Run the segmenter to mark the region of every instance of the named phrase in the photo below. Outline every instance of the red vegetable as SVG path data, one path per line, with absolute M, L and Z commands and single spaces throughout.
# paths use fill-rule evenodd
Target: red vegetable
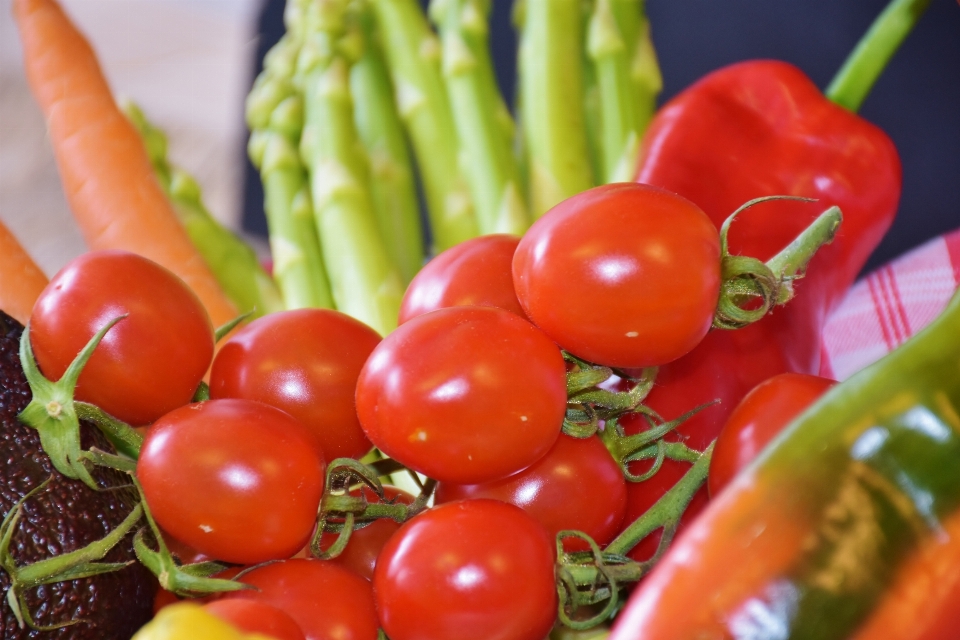
M 442 252 L 425 265 L 413 279 L 405 292 L 401 306 L 399 320 L 401 324 L 415 316 L 444 307 L 471 305 L 499 307 L 526 318 L 515 293 L 512 275 L 512 263 L 519 237 L 507 234 L 493 234 L 470 239 Z
M 799 69 L 778 61 L 754 61 L 736 64 L 710 74 L 671 100 L 655 117 L 645 137 L 638 180 L 679 193 L 702 208 L 718 228 L 734 209 L 754 197 L 780 194 L 818 198 L 816 203 L 769 201 L 743 212 L 733 225 L 729 237 L 731 252 L 767 259 L 781 249 L 819 213 L 831 205 L 839 205 L 845 219 L 835 240 L 812 259 L 807 276 L 796 284 L 797 298 L 753 325 L 734 331 L 713 331 L 689 354 L 660 368 L 656 384 L 645 403 L 667 418 L 675 418 L 702 404 L 719 400 L 681 425 L 672 437 L 685 438 L 688 445 L 701 450 L 718 434 L 727 417 L 743 396 L 758 383 L 782 372 L 820 374 L 820 338 L 824 319 L 852 282 L 893 220 L 900 194 L 901 172 L 897 152 L 884 131 L 829 101 Z M 689 465 L 667 459 L 659 472 L 670 485 Z M 634 431 L 645 426 L 635 420 Z M 641 483 L 630 490 L 644 491 Z M 695 503 L 687 518 L 698 510 Z
M 543 640 L 548 634 L 556 617 L 557 597 L 554 576 L 554 554 L 552 542 L 545 531 L 533 518 L 517 507 L 496 500 L 476 499 L 457 501 L 435 507 L 408 521 L 386 545 L 375 570 L 374 585 L 377 609 L 383 629 L 391 640 L 490 640 Z
M 380 341 L 380 336 L 373 329 L 343 313 L 322 309 L 300 309 L 269 314 L 251 323 L 239 331 L 219 349 L 211 370 L 210 391 L 212 398 L 240 398 L 262 402 L 283 410 L 295 417 L 313 434 L 328 460 L 343 457 L 359 458 L 370 450 L 371 445 L 360 427 L 353 398 L 358 376 L 367 358 Z
M 30 337 L 36 359 L 44 375 L 52 380 L 58 380 L 91 338 L 111 320 L 122 315 L 128 315 L 107 332 L 82 371 L 76 390 L 75 399 L 92 403 L 119 419 L 136 426 L 149 424 L 164 414 L 190 402 L 212 359 L 214 346 L 213 326 L 200 300 L 176 275 L 154 262 L 135 254 L 121 251 L 97 251 L 87 253 L 68 263 L 51 281 L 41 294 L 33 310 L 30 321 Z
M 713 322 L 720 286 L 720 243 L 717 231 L 697 206 L 676 194 L 643 185 L 624 183 L 594 188 L 565 200 L 546 213 L 526 233 L 517 248 L 513 264 L 514 283 L 520 303 L 532 321 L 565 350 L 592 363 L 618 367 L 642 367 L 664 364 L 686 354 L 701 341 Z
M 560 350 L 543 332 L 511 312 L 496 308 L 475 306 L 440 309 L 408 321 L 384 339 L 373 352 L 360 375 L 356 395 L 359 419 L 369 439 L 388 456 L 436 480 L 463 484 L 485 482 L 505 477 L 535 462 L 549 450 L 559 436 L 566 405 L 565 365 Z
M 305 636 L 295 621 L 289 615 L 278 608 L 259 601 L 236 598 L 217 600 L 203 606 L 210 613 L 228 622 L 238 629 L 246 633 L 256 633 L 265 635 L 278 640 L 304 640 Z
M 544 526 L 552 538 L 560 531 L 573 529 L 584 532 L 602 546 L 608 543 L 619 531 L 626 507 L 626 481 L 620 469 L 598 437 L 580 439 L 562 434 L 548 453 L 533 465 L 511 476 L 494 482 L 476 485 L 456 485 L 440 482 L 435 493 L 435 503 L 440 504 L 466 498 L 489 498 L 504 501 L 522 508 Z M 565 545 L 570 550 L 587 550 L 586 544 L 571 538 Z
M 352 640 L 376 640 L 378 636 L 378 625 L 371 584 L 367 580 L 340 566 L 324 561 L 308 559 L 291 559 L 263 566 L 251 571 L 240 578 L 242 582 L 255 586 L 258 590 L 238 592 L 230 595 L 228 599 L 240 598 L 257 600 L 279 608 L 295 620 L 308 640 L 330 640 L 342 638 Z
M 143 444 L 136 472 L 157 523 L 177 539 L 216 559 L 243 564 L 253 564 L 292 556 L 306 544 L 312 531 L 324 484 L 325 460 L 306 429 L 288 414 L 264 404 L 245 400 L 223 399 L 188 405 L 166 415 L 151 427 Z
M 714 496 L 731 481 L 734 476 L 759 454 L 762 449 L 788 424 L 831 387 L 836 384 L 835 380 L 802 374 L 784 373 L 765 381 L 749 392 L 734 410 L 721 431 L 714 449 L 708 479 L 709 493 Z

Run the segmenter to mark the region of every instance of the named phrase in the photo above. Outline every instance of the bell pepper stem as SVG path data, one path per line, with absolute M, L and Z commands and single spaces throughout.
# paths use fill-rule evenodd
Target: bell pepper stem
M 889 61 L 931 3 L 931 0 L 893 0 L 877 18 L 855 48 L 828 87 L 825 92 L 826 97 L 835 103 L 853 112 L 857 112 Z

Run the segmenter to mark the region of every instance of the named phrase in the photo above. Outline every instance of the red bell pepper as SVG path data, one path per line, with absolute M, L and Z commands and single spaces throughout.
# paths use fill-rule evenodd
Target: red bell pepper
M 742 213 L 729 235 L 731 251 L 766 259 L 787 245 L 819 212 L 834 204 L 842 209 L 845 221 L 833 243 L 822 248 L 797 288 L 797 298 L 754 325 L 734 331 L 712 331 L 693 352 L 661 368 L 646 404 L 667 418 L 674 418 L 701 404 L 720 400 L 683 423 L 672 436 L 701 451 L 717 435 L 729 414 L 746 393 L 763 380 L 784 372 L 831 375 L 828 369 L 821 370 L 821 333 L 826 316 L 838 303 L 892 223 L 901 191 L 901 163 L 892 141 L 882 130 L 854 114 L 886 62 L 925 8 L 926 0 L 894 0 L 862 41 L 825 95 L 800 70 L 788 63 L 767 60 L 743 62 L 719 70 L 703 78 L 667 103 L 656 116 L 645 136 L 637 180 L 675 191 L 699 205 L 718 226 L 746 200 L 776 194 L 816 198 L 815 203 L 778 200 L 760 204 Z M 651 482 L 631 486 L 626 522 L 645 512 L 661 495 Z M 671 486 L 690 465 L 667 458 L 657 473 L 656 486 Z M 695 496 L 680 525 L 694 517 L 707 504 L 705 488 Z M 653 555 L 657 540 L 648 538 L 629 554 L 640 561 Z M 620 422 L 629 435 L 648 427 L 641 415 Z

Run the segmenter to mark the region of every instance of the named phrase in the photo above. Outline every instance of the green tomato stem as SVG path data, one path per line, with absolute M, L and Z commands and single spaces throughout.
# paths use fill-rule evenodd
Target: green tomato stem
M 824 93 L 826 97 L 837 104 L 853 112 L 857 112 L 889 61 L 931 3 L 931 0 L 893 0 L 876 19 L 845 62 Z
M 519 174 L 512 148 L 513 123 L 496 83 L 489 51 L 488 30 L 489 0 L 433 0 L 429 8 L 440 33 L 442 48 L 442 68 L 463 158 L 462 166 L 470 188 L 481 234 L 504 233 L 522 235 L 529 226 L 529 218 L 522 194 Z
M 682 515 L 690 501 L 706 479 L 714 446 L 713 441 L 702 453 L 680 480 L 663 495 L 653 506 L 621 532 L 604 550 L 608 553 L 625 555 L 643 539 L 658 528 L 663 529 L 659 546 L 653 558 L 648 562 L 651 566 L 661 556 L 670 540 Z
M 521 27 L 519 55 L 521 119 L 528 157 L 529 185 L 532 212 L 535 219 L 564 199 L 590 188 L 595 185 L 590 164 L 584 112 L 583 58 L 584 54 L 584 19 L 580 0 L 526 0 L 518 11 Z
M 440 62 L 440 46 L 416 0 L 372 0 L 386 59 L 393 81 L 398 111 L 410 136 L 424 188 L 435 253 L 478 235 L 479 231 L 468 189 L 460 171 L 456 127 L 441 75 Z

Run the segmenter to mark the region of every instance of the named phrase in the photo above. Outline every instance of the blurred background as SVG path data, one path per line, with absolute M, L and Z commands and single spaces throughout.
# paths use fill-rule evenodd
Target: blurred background
M 244 153 L 243 99 L 266 51 L 282 33 L 282 0 L 60 0 L 96 47 L 116 95 L 134 99 L 170 136 L 170 159 L 194 174 L 204 188 L 207 203 L 217 217 L 252 237 L 261 251 L 265 250 L 262 192 Z M 867 268 L 886 261 L 936 235 L 960 226 L 960 22 L 960 6 L 951 0 L 933 0 L 930 9 L 894 59 L 861 110 L 861 115 L 887 130 L 899 148 L 904 166 L 904 188 L 899 217 Z M 707 72 L 736 61 L 753 58 L 778 58 L 800 66 L 821 88 L 825 86 L 887 0 L 648 0 L 648 10 L 665 83 L 661 100 L 668 99 Z M 43 121 L 30 97 L 20 68 L 19 45 L 11 15 L 11 0 L 0 0 L 0 214 L 49 275 L 84 249 L 70 219 L 45 135 Z M 502 89 L 512 103 L 516 40 L 510 24 L 510 0 L 493 0 L 492 45 Z

